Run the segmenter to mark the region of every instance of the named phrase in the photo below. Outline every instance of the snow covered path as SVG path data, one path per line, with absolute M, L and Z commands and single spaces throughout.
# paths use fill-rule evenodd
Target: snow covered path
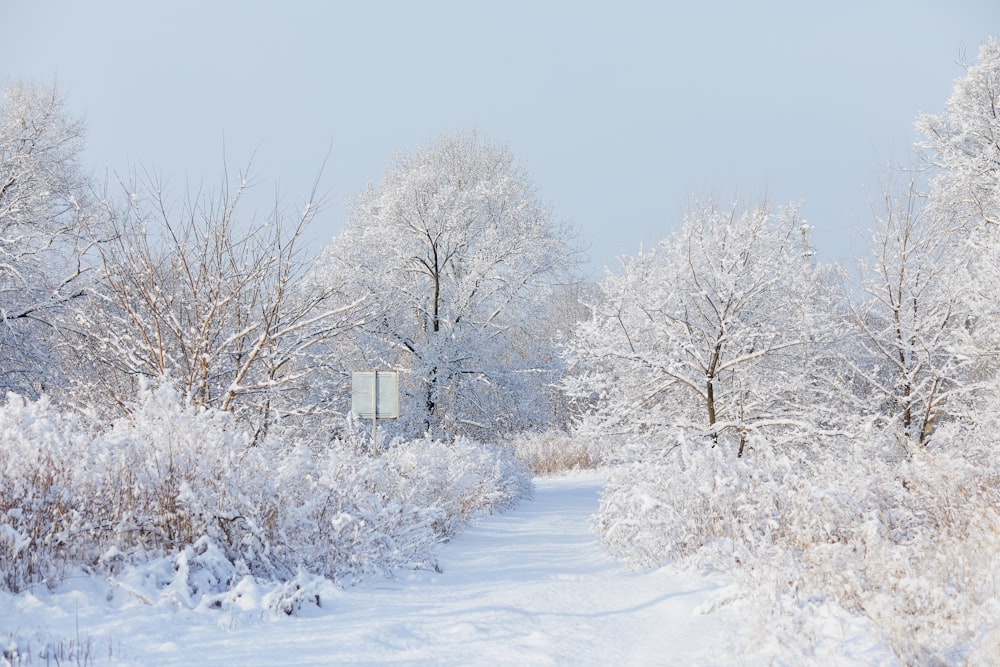
M 590 474 L 537 480 L 535 497 L 514 511 L 488 519 L 451 542 L 441 553 L 442 575 L 419 574 L 355 597 L 337 631 L 339 647 L 328 656 L 334 663 L 399 662 L 459 664 L 595 664 L 690 664 L 692 653 L 711 644 L 717 622 L 693 612 L 717 586 L 708 581 L 659 573 L 630 573 L 601 554 L 588 521 L 596 509 L 602 477 Z
M 537 479 L 535 497 L 510 513 L 489 517 L 441 549 L 441 572 L 402 573 L 396 581 L 380 581 L 339 593 L 302 617 L 271 619 L 211 612 L 178 611 L 142 605 L 96 614 L 100 600 L 77 601 L 82 633 L 110 639 L 114 664 L 200 665 L 478 665 L 668 665 L 719 664 L 732 622 L 696 612 L 726 583 L 719 579 L 673 574 L 663 571 L 633 573 L 603 556 L 588 522 L 596 508 L 603 477 L 596 472 Z M 96 665 L 109 648 L 99 640 L 95 642 Z M 60 606 L 72 616 L 68 599 Z

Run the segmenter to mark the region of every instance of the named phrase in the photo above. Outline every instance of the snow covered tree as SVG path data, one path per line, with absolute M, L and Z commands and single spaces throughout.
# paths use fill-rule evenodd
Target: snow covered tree
M 941 220 L 952 220 L 959 225 L 974 229 L 985 225 L 995 228 L 1000 224 L 1000 43 L 994 38 L 983 44 L 979 52 L 979 64 L 965 65 L 966 75 L 957 81 L 943 113 L 921 115 L 916 122 L 917 131 L 924 137 L 918 143 L 928 163 L 934 170 L 931 199 L 934 215 Z
M 539 389 L 554 381 L 555 357 L 551 343 L 536 325 L 550 304 L 553 285 L 565 281 L 577 261 L 576 238 L 568 227 L 555 223 L 522 168 L 516 165 L 509 150 L 468 133 L 447 136 L 394 160 L 379 186 L 370 186 L 358 198 L 341 234 L 325 250 L 317 279 L 347 285 L 353 298 L 371 295 L 370 321 L 354 339 L 354 353 L 338 352 L 347 364 L 400 368 L 406 415 L 399 426 L 411 432 L 487 437 L 544 424 L 549 418 Z
M 725 210 L 710 201 L 695 207 L 685 216 L 682 229 L 651 250 L 643 250 L 625 263 L 621 272 L 608 274 L 602 286 L 604 294 L 566 352 L 573 369 L 565 382 L 568 392 L 591 402 L 608 432 L 659 433 L 676 426 L 701 432 L 717 442 L 725 437 L 742 456 L 754 432 L 802 423 L 801 408 L 808 401 L 803 348 L 814 343 L 820 330 L 811 306 L 817 285 L 803 225 L 791 210 L 775 216 L 766 205 Z
M 44 88 L 26 84 L 11 84 L 6 87 L 4 104 L 0 108 L 0 387 L 35 393 L 43 389 L 53 364 L 51 312 L 79 293 L 78 278 L 80 274 L 76 244 L 81 216 L 85 215 L 87 184 L 79 163 L 79 155 L 83 148 L 83 123 L 67 115 L 63 98 L 56 87 Z
M 317 344 L 353 325 L 353 304 L 340 302 L 330 289 L 298 283 L 309 267 L 302 236 L 318 208 L 311 198 L 293 218 L 276 208 L 261 220 L 242 214 L 240 204 L 250 184 L 241 174 L 232 192 L 226 179 L 217 193 L 203 193 L 175 211 L 159 183 L 137 179 L 122 184 L 121 199 L 106 198 L 107 215 L 95 246 L 102 266 L 96 299 L 76 311 L 79 338 L 73 345 L 86 371 L 76 381 L 90 402 L 102 396 L 106 403 L 125 408 L 135 394 L 138 380 L 170 377 L 193 404 L 231 410 L 250 419 L 258 436 L 262 436 L 277 411 L 308 411 L 309 405 L 282 404 L 281 397 L 291 392 L 307 393 L 315 360 L 310 353 Z
M 883 277 L 884 288 L 896 283 L 900 310 L 905 315 L 894 344 L 887 346 L 898 356 L 897 371 L 905 370 L 900 387 L 904 430 L 925 445 L 938 417 L 976 419 L 974 414 L 989 414 L 998 403 L 1000 356 L 1000 216 L 1000 42 L 992 38 L 979 49 L 979 64 L 965 66 L 965 76 L 957 80 L 942 114 L 921 114 L 915 125 L 922 137 L 917 143 L 927 169 L 930 186 L 920 219 L 901 226 L 898 221 L 881 225 L 878 232 L 884 236 L 895 236 L 890 243 L 898 258 L 887 267 L 897 275 Z
M 924 137 L 917 143 L 929 168 L 930 186 L 927 202 L 928 225 L 935 236 L 946 236 L 950 288 L 954 293 L 951 306 L 959 326 L 954 329 L 957 340 L 951 341 L 948 350 L 957 365 L 961 361 L 966 394 L 1000 389 L 1000 301 L 997 296 L 1000 285 L 1000 43 L 994 37 L 980 47 L 978 64 L 965 66 L 965 76 L 957 80 L 943 113 L 919 116 L 915 127 Z M 986 405 L 981 395 L 973 404 Z
M 859 375 L 865 377 L 873 395 L 876 415 L 895 424 L 905 441 L 924 446 L 939 421 L 960 411 L 958 396 L 975 388 L 970 381 L 970 341 L 967 326 L 972 315 L 966 307 L 969 291 L 959 250 L 960 230 L 935 220 L 925 211 L 923 199 L 913 182 L 900 195 L 887 186 L 880 202 L 872 204 L 875 227 L 868 235 L 869 256 L 859 259 L 860 288 L 866 297 L 857 307 L 855 315 L 865 353 L 855 362 L 868 369 L 859 368 Z

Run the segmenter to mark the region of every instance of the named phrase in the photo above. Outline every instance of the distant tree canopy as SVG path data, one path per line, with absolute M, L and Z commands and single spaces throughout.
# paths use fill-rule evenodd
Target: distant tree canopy
M 997 395 L 1000 364 L 1000 43 L 991 39 L 955 86 L 944 112 L 917 119 L 923 170 L 901 190 L 887 186 L 872 206 L 873 225 L 851 289 L 844 289 L 844 274 L 818 261 L 794 206 L 776 212 L 765 203 L 726 207 L 711 199 L 693 203 L 674 232 L 609 272 L 598 289 L 577 279 L 581 243 L 575 231 L 555 219 L 508 148 L 469 131 L 451 134 L 394 158 L 381 180 L 357 195 L 341 233 L 314 257 L 303 245 L 303 232 L 320 209 L 314 199 L 293 213 L 277 210 L 261 218 L 240 208 L 245 177 L 177 205 L 160 183 L 133 176 L 96 196 L 79 163 L 84 126 L 67 115 L 58 90 L 12 84 L 0 113 L 0 387 L 120 410 L 144 378 L 170 377 L 190 402 L 244 414 L 261 434 L 281 416 L 348 411 L 350 370 L 400 369 L 404 416 L 394 427 L 400 433 L 484 438 L 566 424 L 565 414 L 629 434 L 693 427 L 744 454 L 753 439 L 810 429 L 867 428 L 876 423 L 907 441 L 927 446 L 940 424 L 972 424 Z

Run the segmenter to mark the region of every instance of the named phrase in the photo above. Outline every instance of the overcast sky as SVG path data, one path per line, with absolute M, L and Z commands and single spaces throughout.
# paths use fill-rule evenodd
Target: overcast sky
M 941 111 L 962 68 L 956 64 L 963 53 L 974 63 L 980 43 L 1000 32 L 1000 3 L 995 0 L 847 0 L 824 4 L 788 1 L 616 2 L 559 1 L 265 2 L 259 0 L 61 1 L 0 0 L 0 81 L 58 82 L 72 110 L 87 119 L 87 165 L 102 176 L 142 168 L 162 174 L 180 199 L 189 183 L 217 184 L 225 162 L 235 172 L 251 160 L 263 194 L 272 195 L 276 184 L 291 204 L 310 188 L 329 148 L 333 148 L 322 182 L 330 203 L 311 231 L 319 244 L 335 236 L 345 215 L 345 203 L 383 174 L 388 159 L 451 131 L 471 129 L 509 146 L 557 217 L 576 223 L 589 245 L 594 273 L 675 229 L 688 201 L 700 195 L 804 203 L 800 214 L 815 226 L 814 243 L 823 259 L 848 262 L 858 246 L 853 229 L 868 227 L 867 196 L 888 163 L 908 161 L 916 114 Z

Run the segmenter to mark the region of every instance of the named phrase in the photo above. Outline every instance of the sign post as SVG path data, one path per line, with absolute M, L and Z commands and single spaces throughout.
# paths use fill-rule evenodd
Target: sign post
M 396 419 L 399 415 L 398 382 L 398 372 L 393 370 L 354 371 L 352 375 L 352 411 L 360 417 L 372 419 L 372 450 L 377 452 L 377 420 L 382 419 Z

